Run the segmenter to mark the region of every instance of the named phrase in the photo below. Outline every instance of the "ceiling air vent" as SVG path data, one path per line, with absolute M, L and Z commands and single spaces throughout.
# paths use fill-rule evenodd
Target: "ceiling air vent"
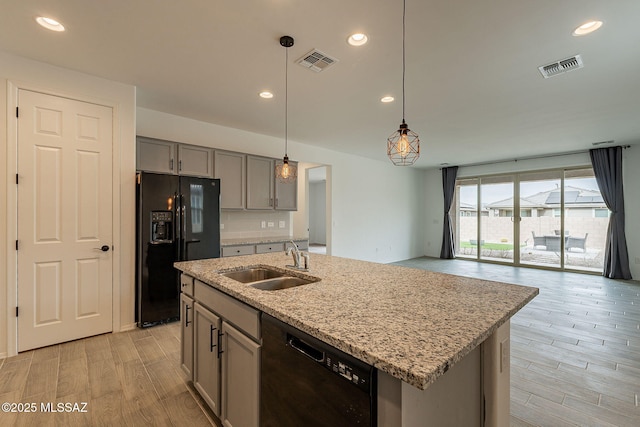
M 547 78 L 570 71 L 584 67 L 580 54 L 575 56 L 543 66 L 538 67 L 544 78 Z
M 298 60 L 297 63 L 316 72 L 322 71 L 337 62 L 338 60 L 330 57 L 323 53 L 315 49 L 313 49 Z

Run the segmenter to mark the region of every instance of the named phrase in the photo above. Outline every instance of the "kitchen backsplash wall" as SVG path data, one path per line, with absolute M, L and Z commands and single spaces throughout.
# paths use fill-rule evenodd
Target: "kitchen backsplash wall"
M 253 237 L 286 236 L 291 235 L 291 213 L 287 211 L 272 212 L 266 211 L 237 211 L 223 210 L 220 217 L 221 229 L 221 239 L 227 239 Z

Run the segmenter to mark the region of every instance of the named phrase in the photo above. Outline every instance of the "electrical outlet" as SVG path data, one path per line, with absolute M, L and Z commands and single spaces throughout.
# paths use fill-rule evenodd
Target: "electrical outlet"
M 261 221 L 261 228 L 264 228 L 262 229 L 266 228 L 266 221 Z
M 220 229 L 224 229 L 224 225 L 222 222 L 220 225 Z
M 267 224 L 268 228 L 273 228 L 275 225 L 276 224 L 272 221 L 269 221 Z
M 279 228 L 285 228 L 285 223 L 286 225 L 285 221 L 279 221 Z
M 505 338 L 500 344 L 500 374 L 505 370 L 509 369 L 510 355 L 510 345 L 509 338 Z
M 636 257 L 635 260 L 635 264 L 640 264 L 640 257 Z

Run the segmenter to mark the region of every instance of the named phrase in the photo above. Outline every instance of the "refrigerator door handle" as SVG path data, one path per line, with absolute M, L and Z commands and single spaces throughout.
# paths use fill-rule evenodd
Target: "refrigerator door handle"
M 188 260 L 188 250 L 186 242 L 186 217 L 185 219 L 186 208 L 184 202 L 184 197 L 181 193 L 179 196 L 181 213 L 180 214 L 180 256 L 179 260 Z
M 175 225 L 174 238 L 176 243 L 177 249 L 177 255 L 178 259 L 181 259 L 180 255 L 181 251 L 181 237 L 182 233 L 181 226 L 180 198 L 176 193 L 173 198 L 174 205 L 175 209 Z

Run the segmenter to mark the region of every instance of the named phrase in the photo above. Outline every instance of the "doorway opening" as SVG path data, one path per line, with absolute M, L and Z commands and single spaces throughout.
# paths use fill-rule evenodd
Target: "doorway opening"
M 308 220 L 309 242 L 309 253 L 327 254 L 328 241 L 327 214 L 327 166 L 320 166 L 307 169 L 308 197 Z

